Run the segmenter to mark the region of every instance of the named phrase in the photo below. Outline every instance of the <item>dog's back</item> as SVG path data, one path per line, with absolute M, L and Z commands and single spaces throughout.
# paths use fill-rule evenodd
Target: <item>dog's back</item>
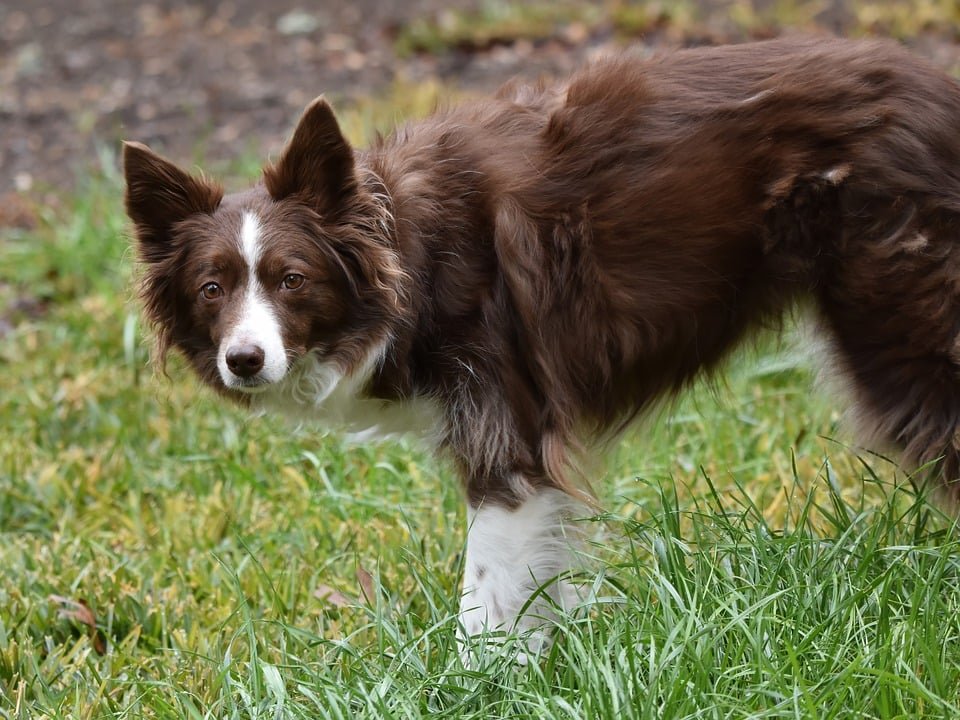
M 732 344 L 758 322 L 777 322 L 789 300 L 812 292 L 869 433 L 906 450 L 911 462 L 925 462 L 946 453 L 949 478 L 957 472 L 953 437 L 960 421 L 956 336 L 960 323 L 956 279 L 960 256 L 955 250 L 960 206 L 960 91 L 957 84 L 891 43 L 809 39 L 683 51 L 652 60 L 628 56 L 595 63 L 562 87 L 508 85 L 495 100 L 453 108 L 405 131 L 373 151 L 371 161 L 393 191 L 399 209 L 408 208 L 417 241 L 445 259 L 432 269 L 432 322 L 462 335 L 462 347 L 476 349 L 475 371 L 491 370 L 518 416 L 536 424 L 523 434 L 566 438 L 585 423 L 601 429 L 624 422 L 658 396 L 717 363 Z M 502 280 L 501 305 L 483 310 L 485 296 Z M 520 337 L 500 337 L 489 328 L 508 327 Z

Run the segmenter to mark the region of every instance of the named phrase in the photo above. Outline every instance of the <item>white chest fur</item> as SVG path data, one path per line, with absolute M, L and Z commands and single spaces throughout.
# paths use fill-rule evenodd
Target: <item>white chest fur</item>
M 372 362 L 352 376 L 345 376 L 337 366 L 322 361 L 312 353 L 290 369 L 283 381 L 254 397 L 253 404 L 256 409 L 287 416 L 296 421 L 316 423 L 327 429 L 338 433 L 351 442 L 365 442 L 371 439 L 410 436 L 428 442 L 434 442 L 441 430 L 442 414 L 438 403 L 430 398 L 416 398 L 398 401 L 388 401 L 364 397 L 361 392 L 368 382 L 375 366 Z

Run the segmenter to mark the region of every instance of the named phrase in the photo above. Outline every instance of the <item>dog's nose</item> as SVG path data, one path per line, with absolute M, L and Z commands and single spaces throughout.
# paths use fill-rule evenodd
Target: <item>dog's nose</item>
M 255 375 L 264 367 L 264 352 L 259 346 L 251 344 L 244 344 L 229 349 L 226 355 L 226 363 L 230 371 L 235 375 L 242 378 L 249 378 Z

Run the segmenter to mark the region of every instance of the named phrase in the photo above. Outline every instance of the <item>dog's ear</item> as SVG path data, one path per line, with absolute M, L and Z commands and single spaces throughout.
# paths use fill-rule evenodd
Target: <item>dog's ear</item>
M 323 97 L 319 97 L 307 106 L 298 123 L 292 138 L 275 164 L 264 168 L 264 181 L 268 192 L 276 201 L 291 196 L 298 196 L 323 214 L 334 211 L 339 208 L 343 200 L 356 190 L 357 183 L 353 150 L 343 135 L 331 107 Z
M 125 200 L 126 210 L 136 229 L 141 259 L 148 263 L 160 262 L 171 252 L 170 235 L 173 225 L 193 214 L 214 212 L 222 201 L 223 192 L 221 187 L 203 178 L 192 176 L 140 143 L 126 142 L 123 144 L 122 163 L 126 185 Z

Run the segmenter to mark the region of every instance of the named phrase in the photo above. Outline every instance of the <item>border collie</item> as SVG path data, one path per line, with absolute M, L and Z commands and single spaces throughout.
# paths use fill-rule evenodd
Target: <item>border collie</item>
M 869 441 L 900 450 L 906 464 L 933 466 L 938 485 L 956 493 L 960 453 L 960 85 L 891 42 L 790 39 L 743 45 L 683 50 L 646 60 L 629 54 L 593 63 L 563 84 L 508 84 L 493 98 L 446 109 L 357 151 L 346 142 L 329 104 L 320 97 L 306 108 L 285 150 L 252 190 L 225 196 L 217 184 L 185 172 L 139 143 L 125 143 L 126 208 L 135 228 L 146 314 L 158 333 L 159 355 L 176 348 L 209 386 L 254 409 L 315 418 L 352 435 L 419 432 L 455 461 L 466 491 L 468 532 L 461 620 L 467 635 L 489 628 L 529 630 L 565 600 L 565 585 L 534 592 L 569 565 L 565 522 L 586 494 L 575 458 L 597 438 L 609 438 L 660 397 L 669 396 L 718 363 L 732 346 L 762 324 L 774 322 L 798 299 L 809 298 Z

